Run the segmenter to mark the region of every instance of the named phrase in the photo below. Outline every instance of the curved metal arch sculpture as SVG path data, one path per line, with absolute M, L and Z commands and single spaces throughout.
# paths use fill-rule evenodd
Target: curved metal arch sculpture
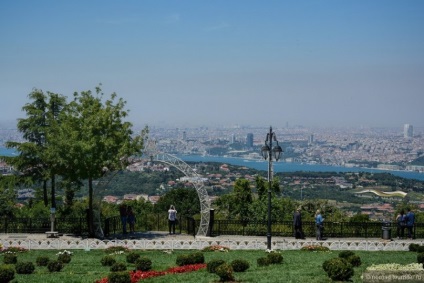
M 164 153 L 156 152 L 155 154 L 151 154 L 150 157 L 152 161 L 158 161 L 172 166 L 176 168 L 190 178 L 196 189 L 199 199 L 200 203 L 201 211 L 200 210 L 201 218 L 200 225 L 196 236 L 207 236 L 209 227 L 210 217 L 210 200 L 200 175 L 197 174 L 195 170 L 182 160 L 172 155 Z

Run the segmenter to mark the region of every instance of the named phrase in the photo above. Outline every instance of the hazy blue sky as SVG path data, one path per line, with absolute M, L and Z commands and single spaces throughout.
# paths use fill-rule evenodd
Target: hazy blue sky
M 0 88 L 1 102 L 0 121 L 23 117 L 22 106 L 29 101 L 27 96 L 34 87 L 72 97 L 72 92 L 93 89 L 100 82 L 106 94 L 115 92 L 126 100 L 130 113 L 129 120 L 136 124 L 181 126 L 213 125 L 251 125 L 279 127 L 285 125 L 326 126 L 388 126 L 401 127 L 405 123 L 424 127 L 424 0 L 370 0 L 252 1 L 246 0 L 182 1 L 138 0 L 114 1 L 1 0 L 0 5 Z

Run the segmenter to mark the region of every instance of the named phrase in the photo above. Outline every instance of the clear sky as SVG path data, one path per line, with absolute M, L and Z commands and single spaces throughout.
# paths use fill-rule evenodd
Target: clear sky
M 106 95 L 115 92 L 126 101 L 130 111 L 129 120 L 135 124 L 155 126 L 246 125 L 278 127 L 288 125 L 332 127 L 364 126 L 379 127 L 402 127 L 406 122 L 420 128 L 424 125 L 424 0 L 313 0 L 307 1 L 259 0 L 169 1 L 153 0 L 99 1 L 76 0 L 68 1 L 46 0 L 1 0 L 0 5 L 0 93 L 1 101 L 0 122 L 24 117 L 21 107 L 29 101 L 27 95 L 34 88 L 63 94 L 71 98 L 73 92 L 93 89 L 101 82 Z

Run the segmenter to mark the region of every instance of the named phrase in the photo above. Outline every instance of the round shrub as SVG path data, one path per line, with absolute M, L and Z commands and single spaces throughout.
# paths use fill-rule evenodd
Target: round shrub
M 247 260 L 241 259 L 236 259 L 231 262 L 231 267 L 232 267 L 234 272 L 243 272 L 247 270 L 250 266 L 249 262 Z
M 71 255 L 67 254 L 60 254 L 58 257 L 58 261 L 59 261 L 65 264 L 69 263 L 71 260 Z
M 283 262 L 283 257 L 280 253 L 272 252 L 268 254 L 267 257 L 270 264 L 279 264 Z
M 135 263 L 137 259 L 141 258 L 140 257 L 140 254 L 139 254 L 135 252 L 130 252 L 126 257 L 126 261 L 129 263 Z
M 38 257 L 37 257 L 36 261 L 36 265 L 39 266 L 47 266 L 47 264 L 48 264 L 50 260 L 49 257 L 45 256 L 40 256 Z
M 182 266 L 191 264 L 191 260 L 189 256 L 190 255 L 184 254 L 180 255 L 178 255 L 176 259 L 176 263 L 178 266 Z
M 115 263 L 111 266 L 110 271 L 113 272 L 126 271 L 127 269 L 127 268 L 126 264 L 118 262 Z
M 5 253 L 4 256 L 3 260 L 4 264 L 16 264 L 17 262 L 17 258 L 16 254 L 10 253 Z
M 136 269 L 139 270 L 143 271 L 147 271 L 151 270 L 152 266 L 152 262 L 149 258 L 145 257 L 140 257 L 135 261 Z
M 204 254 L 201 252 L 197 252 L 190 254 L 191 262 L 190 264 L 203 264 L 205 261 Z
M 420 253 L 424 252 L 424 246 L 418 245 L 416 248 L 416 252 Z
M 268 257 L 261 257 L 257 259 L 257 265 L 261 267 L 262 266 L 266 266 L 270 265 L 270 263 Z
M 103 257 L 102 258 L 100 261 L 103 267 L 104 266 L 111 266 L 116 263 L 116 261 L 114 257 L 108 255 Z
M 57 272 L 61 271 L 61 270 L 63 267 L 63 263 L 57 260 L 53 261 L 50 261 L 47 265 L 48 270 L 51 272 Z
M 12 281 L 14 279 L 15 273 L 13 266 L 9 265 L 1 265 L 0 268 L 0 282 L 5 283 Z
M 215 273 L 217 267 L 225 263 L 225 261 L 221 259 L 216 259 L 209 261 L 207 264 L 207 271 L 210 273 Z
M 361 259 L 359 256 L 354 254 L 355 255 L 352 255 L 347 258 L 346 257 L 347 262 L 351 264 L 354 267 L 358 267 L 362 264 Z
M 131 283 L 131 278 L 129 272 L 123 271 L 119 271 L 121 272 L 113 272 L 108 275 L 108 282 L 111 283 Z
M 424 264 L 424 253 L 418 253 L 417 256 L 417 263 L 419 263 Z
M 346 281 L 350 279 L 353 275 L 354 274 L 354 270 L 351 264 L 346 261 L 345 259 L 339 258 L 331 258 L 333 259 L 326 260 L 323 264 L 323 268 L 324 270 L 331 279 L 335 281 Z
M 16 273 L 21 274 L 31 274 L 34 272 L 35 268 L 34 264 L 31 262 L 18 262 L 15 266 Z
M 413 252 L 417 252 L 417 250 L 420 245 L 415 243 L 411 243 L 408 247 L 409 251 Z
M 346 259 L 351 256 L 354 255 L 355 255 L 355 253 L 351 251 L 342 251 L 339 253 L 339 257 L 341 258 L 345 258 Z
M 234 281 L 233 271 L 232 266 L 226 263 L 223 263 L 216 268 L 215 273 L 216 274 L 220 277 L 220 281 L 223 282 L 230 281 Z

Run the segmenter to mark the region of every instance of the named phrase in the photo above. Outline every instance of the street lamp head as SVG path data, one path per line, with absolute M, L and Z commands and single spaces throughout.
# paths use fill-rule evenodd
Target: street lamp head
M 270 152 L 270 149 L 268 145 L 264 145 L 261 149 L 261 151 L 262 155 L 265 160 L 267 159 Z
M 273 150 L 273 154 L 276 161 L 278 161 L 280 158 L 281 154 L 283 151 L 281 147 L 281 146 L 278 145 L 278 141 L 277 144 L 273 149 L 272 152 Z

